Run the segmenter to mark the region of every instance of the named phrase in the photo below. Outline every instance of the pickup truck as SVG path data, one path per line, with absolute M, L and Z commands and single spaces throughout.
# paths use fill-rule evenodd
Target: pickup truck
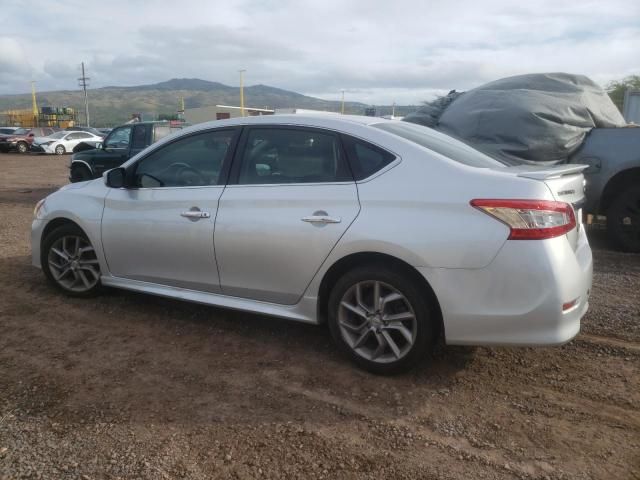
M 153 143 L 186 126 L 185 124 L 178 125 L 163 121 L 157 122 L 142 122 L 127 124 L 114 128 L 102 142 L 94 145 L 86 144 L 81 144 L 75 149 L 70 161 L 70 172 L 69 181 L 74 182 L 80 182 L 100 177 L 106 171 L 117 167 Z
M 586 202 L 583 211 L 589 214 L 606 216 L 607 233 L 610 241 L 621 250 L 631 252 L 640 252 L 640 128 L 634 127 L 625 128 L 595 128 L 590 131 L 580 149 L 571 156 L 568 163 L 588 165 L 588 169 L 584 171 Z

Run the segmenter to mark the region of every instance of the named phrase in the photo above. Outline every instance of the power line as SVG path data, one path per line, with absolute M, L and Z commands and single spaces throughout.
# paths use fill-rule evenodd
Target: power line
M 87 88 L 89 85 L 88 81 L 91 79 L 85 75 L 85 71 L 84 62 L 82 62 L 81 65 L 82 77 L 78 78 L 79 86 L 83 88 L 84 95 L 85 111 L 86 126 L 88 127 L 90 126 L 89 111 L 88 105 Z

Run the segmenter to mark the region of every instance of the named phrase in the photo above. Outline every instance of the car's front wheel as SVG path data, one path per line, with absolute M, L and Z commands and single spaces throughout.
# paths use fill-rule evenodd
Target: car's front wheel
M 22 154 L 26 153 L 29 149 L 29 147 L 27 143 L 25 142 L 18 142 L 17 146 L 16 147 L 17 151 Z
M 329 326 L 334 339 L 345 353 L 358 365 L 371 372 L 379 374 L 388 374 L 409 369 L 428 353 L 432 346 L 435 333 L 433 311 L 429 298 L 404 271 L 381 266 L 374 266 L 357 268 L 347 273 L 334 286 L 329 299 Z
M 66 153 L 65 147 L 62 145 L 57 145 L 54 150 L 57 155 L 62 155 L 65 153 Z
M 68 224 L 57 228 L 47 235 L 42 244 L 41 259 L 42 267 L 46 277 L 52 284 L 66 293 L 73 296 L 90 296 L 96 293 L 100 287 L 100 268 L 96 253 L 89 240 L 82 230 L 74 225 Z

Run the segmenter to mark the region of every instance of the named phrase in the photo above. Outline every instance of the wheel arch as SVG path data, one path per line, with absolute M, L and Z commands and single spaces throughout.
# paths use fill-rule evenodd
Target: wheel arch
M 72 225 L 76 227 L 82 231 L 86 236 L 87 233 L 79 224 L 72 220 L 66 217 L 58 217 L 49 221 L 45 226 L 42 232 L 41 238 L 43 242 L 49 234 L 55 229 L 65 225 Z
M 411 277 L 420 287 L 423 292 L 427 295 L 434 307 L 433 313 L 436 317 L 436 338 L 444 332 L 442 311 L 438 300 L 433 289 L 429 283 L 419 271 L 408 263 L 403 260 L 391 255 L 377 252 L 359 252 L 347 255 L 335 261 L 325 273 L 322 279 L 318 290 L 317 317 L 319 323 L 325 323 L 328 317 L 328 303 L 331 290 L 331 286 L 335 284 L 338 279 L 348 271 L 360 266 L 378 264 L 400 270 Z
M 604 213 L 607 211 L 617 194 L 622 192 L 632 185 L 640 185 L 640 167 L 633 167 L 619 172 L 609 179 L 603 190 L 599 204 L 599 210 Z

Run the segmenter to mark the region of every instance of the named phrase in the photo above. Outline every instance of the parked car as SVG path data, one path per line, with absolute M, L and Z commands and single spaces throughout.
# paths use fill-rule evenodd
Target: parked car
M 53 285 L 71 296 L 95 295 L 104 285 L 317 324 L 326 321 L 336 342 L 357 364 L 376 373 L 389 373 L 412 366 L 427 353 L 440 333 L 448 344 L 477 345 L 552 345 L 567 342 L 579 332 L 581 317 L 587 312 L 592 272 L 592 255 L 580 217 L 584 166 L 509 167 L 449 137 L 422 126 L 371 117 L 283 115 L 232 119 L 201 124 L 164 139 L 97 180 L 66 186 L 37 203 L 32 229 L 32 261 Z
M 0 135 L 9 135 L 14 133 L 18 128 L 19 127 L 0 127 Z
M 106 137 L 104 133 L 98 129 L 92 127 L 80 126 L 76 126 L 72 127 L 68 127 L 64 129 L 67 131 L 82 131 L 90 133 L 101 138 L 102 138 Z
M 31 151 L 39 153 L 55 154 L 60 155 L 72 152 L 75 146 L 82 142 L 90 141 L 99 142 L 103 141 L 101 137 L 85 131 L 61 131 L 52 134 L 47 137 L 36 137 L 31 146 Z
M 55 130 L 49 127 L 37 127 L 35 128 L 19 128 L 10 134 L 0 135 L 0 151 L 7 152 L 14 150 L 20 153 L 24 153 L 28 152 L 35 137 L 45 137 L 53 134 Z
M 74 151 L 70 165 L 70 182 L 84 181 L 101 176 L 104 171 L 119 166 L 133 156 L 152 144 L 174 132 L 179 130 L 183 127 L 164 122 L 140 122 L 132 124 L 126 124 L 113 129 L 101 144 L 92 143 L 79 144 Z

